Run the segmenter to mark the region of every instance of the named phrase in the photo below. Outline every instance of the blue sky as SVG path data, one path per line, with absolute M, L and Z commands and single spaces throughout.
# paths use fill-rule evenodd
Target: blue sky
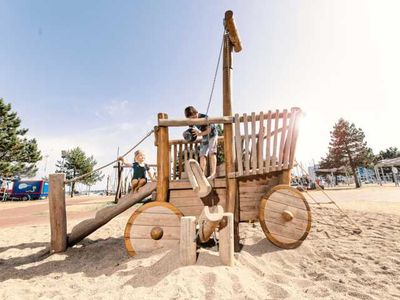
M 0 1 L 0 35 L 3 41 L 0 50 L 0 97 L 11 103 L 21 118 L 31 137 L 36 137 L 43 154 L 48 156 L 46 172 L 54 172 L 54 162 L 59 158 L 61 150 L 79 145 L 102 164 L 115 158 L 118 145 L 123 152 L 155 125 L 157 112 L 166 112 L 172 117 L 183 117 L 183 107 L 192 104 L 205 111 L 222 36 L 222 21 L 225 10 L 232 9 L 243 41 L 243 52 L 234 55 L 233 106 L 235 112 L 247 112 L 298 106 L 306 112 L 299 141 L 297 157 L 306 164 L 323 156 L 327 150 L 330 129 L 341 116 L 353 122 L 365 131 L 368 142 L 375 152 L 390 146 L 400 147 L 400 138 L 394 132 L 398 128 L 400 51 L 400 45 L 397 31 L 400 25 L 397 15 L 400 7 L 397 1 L 149 1 L 4 1 Z M 222 112 L 220 72 L 210 113 L 215 117 Z M 155 152 L 151 140 L 142 147 L 148 154 L 148 162 L 155 162 Z M 44 171 L 45 161 L 40 164 L 40 176 Z

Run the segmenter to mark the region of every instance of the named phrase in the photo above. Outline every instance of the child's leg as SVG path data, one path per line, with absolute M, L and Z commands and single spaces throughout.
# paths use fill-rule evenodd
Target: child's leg
M 217 159 L 217 155 L 216 157 L 217 151 L 217 136 L 210 138 L 208 148 L 210 160 L 210 174 L 209 179 L 214 179 L 216 175 Z
M 143 178 L 141 178 L 138 183 L 135 191 L 136 192 L 138 191 L 140 187 L 144 186 L 147 182 L 147 180 Z
M 207 157 L 203 155 L 203 156 L 200 157 L 200 166 L 204 174 L 205 174 L 206 170 L 207 161 Z
M 210 174 L 209 178 L 212 179 L 214 179 L 216 175 L 217 159 L 217 158 L 216 154 L 210 154 Z
M 132 193 L 135 192 L 138 185 L 139 181 L 138 179 L 132 179 L 131 184 L 131 191 Z

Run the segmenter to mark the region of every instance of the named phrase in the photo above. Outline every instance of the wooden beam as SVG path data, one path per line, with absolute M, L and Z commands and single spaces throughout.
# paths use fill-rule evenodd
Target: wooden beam
M 233 17 L 233 12 L 230 10 L 225 12 L 225 19 L 224 19 L 226 31 L 228 32 L 230 41 L 232 44 L 234 48 L 235 52 L 239 52 L 242 50 L 242 46 L 240 37 Z
M 50 252 L 64 252 L 67 247 L 67 220 L 66 216 L 65 193 L 65 188 L 64 184 L 65 178 L 65 173 L 59 173 L 55 174 L 49 174 L 49 211 L 50 219 L 51 239 Z
M 169 144 L 168 142 L 169 140 L 168 127 L 159 127 L 158 132 L 157 162 L 157 201 L 163 202 L 168 201 L 169 178 L 170 172 Z M 159 113 L 158 116 L 159 121 L 168 118 L 168 115 L 164 113 Z
M 219 253 L 221 262 L 225 265 L 230 266 L 234 266 L 234 218 L 232 213 L 224 213 L 224 220 L 220 223 L 225 225 L 221 226 L 219 230 Z
M 196 264 L 197 256 L 196 230 L 196 217 L 192 216 L 181 217 L 180 240 L 180 261 L 184 266 Z
M 193 125 L 203 125 L 216 124 L 220 124 L 233 123 L 233 117 L 229 115 L 228 116 L 220 117 L 210 117 L 206 119 L 206 118 L 192 118 L 182 119 L 160 119 L 158 120 L 158 124 L 159 126 L 178 127 L 183 127 Z
M 224 37 L 223 56 L 223 116 L 232 116 L 231 90 L 232 91 L 231 85 L 232 65 L 232 45 L 229 37 L 225 35 Z M 240 251 L 239 236 L 239 222 L 240 218 L 239 213 L 239 202 L 237 198 L 237 192 L 236 179 L 226 176 L 226 204 L 225 211 L 233 213 L 234 217 L 234 227 L 235 251 Z M 225 169 L 225 175 L 235 171 L 235 167 L 233 159 L 233 128 L 232 123 L 224 124 L 224 147 Z

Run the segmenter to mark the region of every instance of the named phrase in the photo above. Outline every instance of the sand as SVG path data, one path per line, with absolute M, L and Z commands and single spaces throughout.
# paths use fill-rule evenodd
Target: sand
M 240 253 L 235 254 L 235 267 L 227 267 L 220 264 L 215 247 L 201 250 L 196 266 L 180 267 L 177 249 L 154 251 L 131 258 L 126 253 L 122 236 L 126 221 L 133 209 L 112 221 L 75 247 L 62 254 L 47 255 L 45 250 L 50 237 L 45 211 L 41 211 L 41 220 L 35 219 L 35 224 L 19 226 L 0 224 L 0 299 L 206 299 L 400 299 L 400 188 L 388 187 L 367 187 L 360 190 L 346 190 L 328 191 L 329 196 L 340 204 L 354 221 L 362 228 L 363 232 L 359 235 L 351 233 L 355 226 L 330 205 L 318 206 L 309 198 L 313 211 L 313 228 L 308 238 L 298 249 L 284 250 L 276 247 L 266 240 L 259 224 L 244 223 L 240 226 L 243 248 Z M 99 206 L 102 201 L 95 200 L 79 202 L 84 213 Z M 17 207 L 15 203 L 7 208 L 5 203 L 0 203 L 0 213 L 3 217 L 8 210 Z M 77 214 L 69 224 L 69 229 L 80 220 Z M 315 199 L 323 199 L 319 192 L 309 194 Z M 79 211 L 78 207 L 71 208 L 70 213 Z M 30 208 L 25 202 L 21 205 Z M 104 202 L 106 206 L 109 199 Z

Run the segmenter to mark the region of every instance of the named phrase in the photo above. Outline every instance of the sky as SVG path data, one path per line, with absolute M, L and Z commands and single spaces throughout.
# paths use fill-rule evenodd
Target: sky
M 242 52 L 233 54 L 233 111 L 239 113 L 299 107 L 305 112 L 301 125 L 296 157 L 306 165 L 320 160 L 327 153 L 331 129 L 340 117 L 354 123 L 365 132 L 366 140 L 375 153 L 392 146 L 400 148 L 399 122 L 400 74 L 399 1 L 340 1 L 114 1 L 20 1 L 0 0 L 0 95 L 22 119 L 22 126 L 29 129 L 28 137 L 37 139 L 43 158 L 39 165 L 38 178 L 55 170 L 55 162 L 60 159 L 61 151 L 79 146 L 102 165 L 115 159 L 118 152 L 123 153 L 144 136 L 155 125 L 158 111 L 168 113 L 169 118 L 183 118 L 183 108 L 192 104 L 204 113 L 208 102 L 222 37 L 224 11 L 232 9 L 243 45 Z M 219 72 L 209 116 L 222 115 L 222 73 Z M 148 163 L 156 163 L 156 150 L 151 137 L 140 147 L 145 151 Z M 171 137 L 180 137 L 180 130 L 171 131 Z M 113 174 L 110 168 L 104 171 L 104 175 Z

